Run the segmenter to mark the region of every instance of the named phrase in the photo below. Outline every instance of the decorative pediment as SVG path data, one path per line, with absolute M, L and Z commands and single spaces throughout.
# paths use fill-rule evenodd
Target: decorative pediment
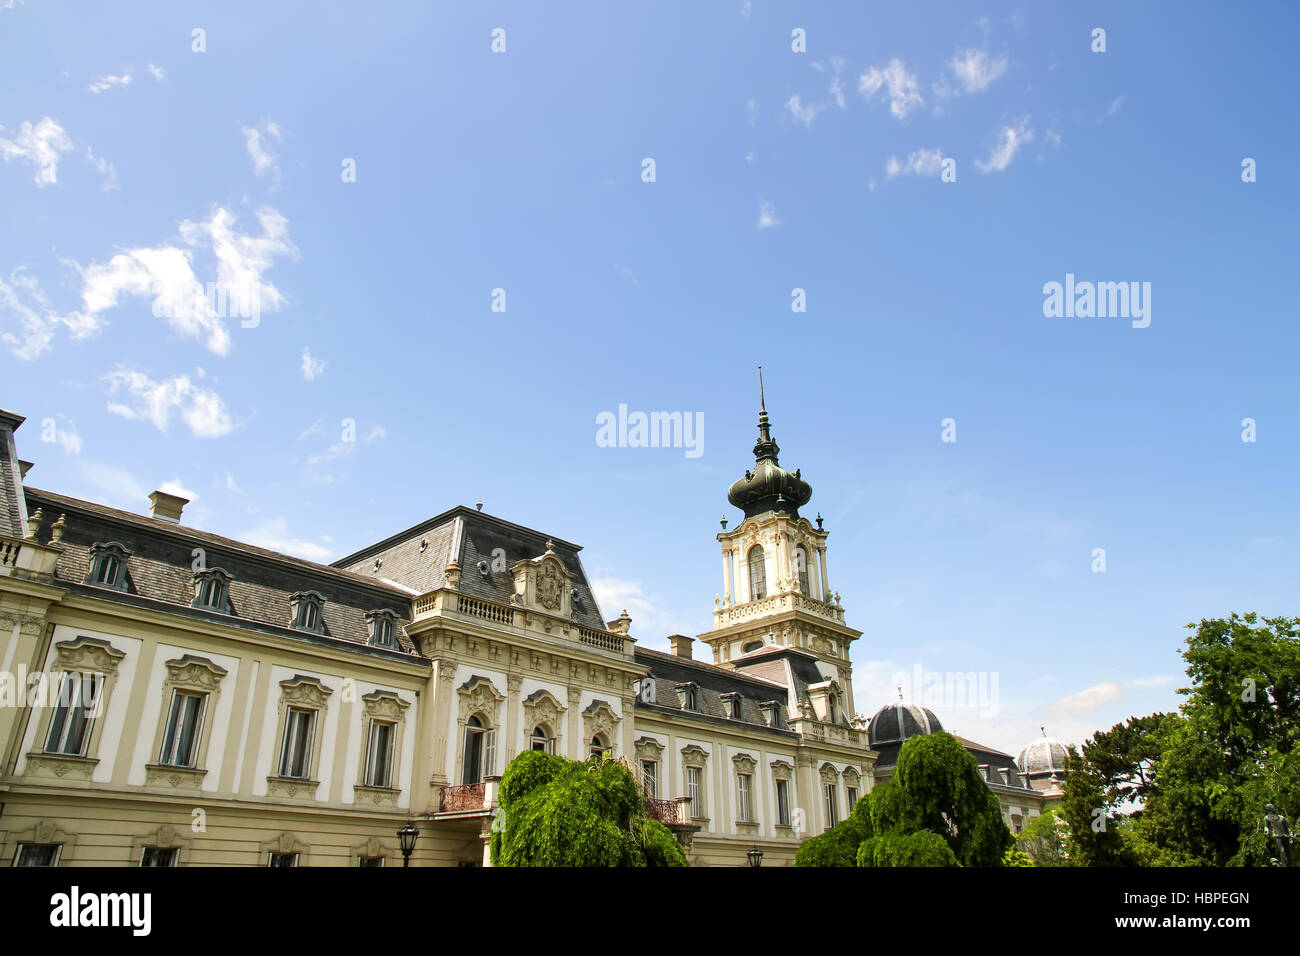
M 856 768 L 850 767 L 845 770 L 843 774 L 847 786 L 857 788 L 860 783 L 860 776 L 859 772 Z
M 296 837 L 293 833 L 283 832 L 271 840 L 260 844 L 260 850 L 264 853 L 289 854 L 298 853 L 300 858 L 299 863 L 303 863 L 302 858 L 311 848 Z
M 366 841 L 351 848 L 352 856 L 370 858 L 394 855 L 393 849 L 377 837 L 371 837 Z
M 500 703 L 505 700 L 505 696 L 499 692 L 488 678 L 478 675 L 473 675 L 457 690 L 460 698 L 459 714 L 461 723 L 467 721 L 471 715 L 481 712 L 486 716 L 490 727 L 495 727 L 498 723 L 497 713 Z
M 643 735 L 634 742 L 634 751 L 638 761 L 644 760 L 659 762 L 665 747 L 657 740 Z
M 511 569 L 515 582 L 515 594 L 512 598 L 512 603 L 540 610 L 558 616 L 569 617 L 572 612 L 573 583 L 577 578 L 565 566 L 554 550 L 554 543 L 548 540 L 546 553 L 538 557 L 519 561 Z
M 526 733 L 531 733 L 532 729 L 541 724 L 545 724 L 555 734 L 563 725 L 563 716 L 566 709 L 548 690 L 540 689 L 527 696 L 523 703 Z
M 126 656 L 124 652 L 115 648 L 105 640 L 84 636 L 79 636 L 70 641 L 60 641 L 55 646 L 56 651 L 55 666 L 57 670 L 64 671 L 98 672 L 108 675 L 115 674 L 118 665 Z
M 822 763 L 819 773 L 824 783 L 834 783 L 838 782 L 839 773 L 833 764 L 829 762 Z
M 790 763 L 784 760 L 777 760 L 772 762 L 771 767 L 771 772 L 774 779 L 781 780 L 792 780 L 794 768 Z
M 365 715 L 370 718 L 399 722 L 403 719 L 404 712 L 411 704 L 392 691 L 374 691 L 365 695 L 361 699 Z
M 282 700 L 285 704 L 315 708 L 322 708 L 326 706 L 329 697 L 333 691 L 322 683 L 318 678 L 296 674 L 292 678 L 279 682 L 282 689 Z
M 186 654 L 180 658 L 167 661 L 165 665 L 168 671 L 168 681 L 175 686 L 213 692 L 217 690 L 222 679 L 228 672 L 226 668 L 219 666 L 207 658 Z
M 584 728 L 585 739 L 590 739 L 602 734 L 606 740 L 613 741 L 619 723 L 621 719 L 608 702 L 601 700 L 593 700 L 583 712 Z
M 172 826 L 164 824 L 141 837 L 138 842 L 140 846 L 164 848 L 180 848 L 189 844 L 189 838 Z
M 749 753 L 740 753 L 732 757 L 732 761 L 738 773 L 748 774 L 752 775 L 758 762 Z
M 703 769 L 706 765 L 709 753 L 698 745 L 691 744 L 682 748 L 681 753 L 683 758 L 683 762 L 686 767 L 693 767 Z

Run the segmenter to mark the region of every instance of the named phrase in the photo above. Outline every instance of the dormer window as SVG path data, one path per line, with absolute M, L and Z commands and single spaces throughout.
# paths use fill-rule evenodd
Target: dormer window
M 82 583 L 98 587 L 127 592 L 126 573 L 127 561 L 132 554 L 117 542 L 97 543 L 91 547 L 91 568 Z
M 725 693 L 720 695 L 724 708 L 729 719 L 740 720 L 742 712 L 741 707 L 741 698 L 739 694 L 733 693 Z
M 319 634 L 325 634 L 322 611 L 324 600 L 322 594 L 312 591 L 294 593 L 291 598 L 291 628 Z
M 760 706 L 764 714 L 765 721 L 769 727 L 776 729 L 784 729 L 783 710 L 782 705 L 777 701 L 765 701 Z
M 699 697 L 699 686 L 693 682 L 677 684 L 677 688 L 680 697 L 681 707 L 684 711 L 700 712 Z
M 229 589 L 230 575 L 219 567 L 196 572 L 194 576 L 195 597 L 191 604 L 192 607 L 216 611 L 225 614 L 233 613 L 229 598 Z
M 369 629 L 369 642 L 371 646 L 393 649 L 397 649 L 396 632 L 397 619 L 395 613 L 390 610 L 384 609 L 367 613 L 367 622 Z

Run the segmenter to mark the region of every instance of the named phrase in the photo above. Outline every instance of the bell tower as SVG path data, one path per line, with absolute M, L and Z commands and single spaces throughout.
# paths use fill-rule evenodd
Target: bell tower
M 797 469 L 791 473 L 779 465 L 779 447 L 772 437 L 760 365 L 760 408 L 754 466 L 728 489 L 728 502 L 744 513 L 739 525 L 729 531 L 725 515 L 717 539 L 721 545 L 723 591 L 715 597 L 712 630 L 697 636 L 712 649 L 715 665 L 745 670 L 747 657 L 770 659 L 773 648 L 794 648 L 814 657 L 823 679 L 839 690 L 824 701 L 813 701 L 829 715 L 838 700 L 843 715 L 853 716 L 850 646 L 862 633 L 845 625 L 838 593 L 831 588 L 827 575 L 827 533 L 819 514 L 815 525 L 798 513 L 812 498 L 812 488 Z

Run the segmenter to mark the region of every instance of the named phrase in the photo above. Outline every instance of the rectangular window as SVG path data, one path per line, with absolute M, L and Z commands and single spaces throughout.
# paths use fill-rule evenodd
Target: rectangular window
M 194 767 L 197 754 L 199 734 L 207 695 L 176 691 L 173 697 L 160 756 L 158 763 L 182 767 Z
M 850 786 L 847 791 L 848 797 L 848 804 L 851 811 L 858 801 L 858 789 Z
M 308 778 L 310 768 L 316 711 L 291 708 L 286 719 L 285 732 L 279 776 L 285 777 Z
M 14 866 L 41 867 L 52 867 L 57 866 L 61 848 L 61 844 L 20 844 L 14 859 Z
M 704 810 L 702 804 L 700 786 L 700 768 L 688 767 L 686 773 L 687 795 L 689 799 L 691 814 L 692 818 L 702 818 Z
M 641 762 L 643 784 L 647 797 L 651 799 L 657 799 L 657 762 L 646 760 Z
M 358 857 L 358 867 L 383 867 L 385 861 L 384 857 L 363 857 Z
M 391 786 L 391 774 L 394 740 L 394 725 L 388 722 L 371 721 L 367 757 L 366 786 L 387 788 Z
M 144 847 L 140 867 L 173 867 L 177 866 L 178 848 Z
M 268 866 L 275 867 L 298 867 L 298 853 L 292 853 L 284 854 L 271 852 L 268 856 Z
M 103 674 L 70 672 L 61 676 L 58 689 L 56 709 L 52 717 L 46 743 L 46 752 L 79 756 L 84 755 L 90 738 L 95 716 L 99 707 L 99 698 L 103 685 Z
M 828 827 L 834 826 L 838 822 L 837 815 L 836 785 L 832 783 L 827 783 L 825 787 L 826 810 L 827 822 Z
M 789 781 L 781 779 L 776 781 L 778 824 L 786 827 L 791 826 L 789 794 Z
M 488 730 L 484 733 L 484 743 L 482 773 L 484 778 L 494 775 L 496 758 L 496 729 Z
M 738 822 L 753 822 L 751 799 L 751 789 L 752 777 L 748 774 L 738 774 Z

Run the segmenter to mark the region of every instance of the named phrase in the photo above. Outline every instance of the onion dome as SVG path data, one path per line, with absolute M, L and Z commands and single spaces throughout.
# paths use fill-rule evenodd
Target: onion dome
M 765 408 L 760 365 L 760 396 L 759 439 L 753 450 L 756 460 L 754 469 L 746 471 L 745 476 L 732 484 L 728 492 L 728 501 L 734 506 L 743 510 L 746 519 L 770 511 L 774 511 L 798 517 L 798 508 L 808 503 L 812 494 L 811 485 L 802 479 L 798 468 L 792 473 L 780 467 L 778 457 L 780 448 L 770 435 L 770 422 Z
M 868 729 L 870 746 L 905 742 L 910 737 L 944 731 L 943 727 L 934 713 L 927 708 L 904 702 L 901 698 L 897 701 L 884 706 L 871 718 Z
M 1017 766 L 1022 773 L 1031 774 L 1065 773 L 1066 747 L 1059 741 L 1046 735 L 1045 728 L 1041 728 L 1043 735 L 1031 742 L 1022 750 L 1017 758 Z

